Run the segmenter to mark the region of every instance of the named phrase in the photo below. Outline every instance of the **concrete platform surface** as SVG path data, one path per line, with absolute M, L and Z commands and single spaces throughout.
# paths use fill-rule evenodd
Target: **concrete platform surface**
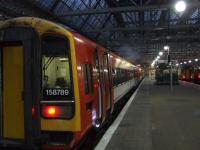
M 183 82 L 180 82 L 180 85 L 175 85 L 172 92 L 170 90 L 169 85 L 154 85 L 155 81 L 150 79 L 145 79 L 140 89 L 121 122 L 108 144 L 105 150 L 200 150 L 200 86 L 187 83 Z

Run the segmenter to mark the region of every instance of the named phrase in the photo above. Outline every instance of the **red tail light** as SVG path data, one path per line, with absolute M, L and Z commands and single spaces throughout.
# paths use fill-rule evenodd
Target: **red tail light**
M 198 79 L 200 79 L 200 74 L 198 74 Z
M 43 112 L 43 116 L 48 118 L 52 118 L 57 117 L 58 113 L 59 115 L 59 110 L 58 106 L 44 106 L 42 112 Z
M 32 107 L 31 112 L 32 110 L 32 115 L 36 114 L 35 113 L 35 107 Z
M 74 111 L 73 105 L 42 105 L 42 111 L 41 109 L 42 115 L 45 119 L 46 118 L 63 119 L 69 119 L 73 117 Z
M 185 79 L 186 79 L 185 75 L 183 75 L 182 78 Z

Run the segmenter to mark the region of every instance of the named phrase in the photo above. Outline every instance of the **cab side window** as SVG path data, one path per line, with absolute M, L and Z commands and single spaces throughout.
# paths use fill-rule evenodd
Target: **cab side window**
M 84 80 L 85 94 L 88 94 L 93 92 L 92 85 L 92 72 L 91 65 L 89 64 L 84 64 L 83 67 Z

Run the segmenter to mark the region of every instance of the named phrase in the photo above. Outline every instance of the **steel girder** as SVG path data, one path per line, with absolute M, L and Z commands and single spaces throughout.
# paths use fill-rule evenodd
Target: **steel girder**
M 70 12 L 65 12 L 58 14 L 55 15 L 62 17 L 60 16 L 78 16 L 82 15 L 97 14 L 113 13 L 126 12 L 140 11 L 151 10 L 165 10 L 173 8 L 175 6 L 172 4 L 167 4 L 169 5 L 165 4 L 167 5 L 153 5 L 137 6 L 121 7 L 110 8 L 96 9 L 80 10 L 78 10 Z M 188 7 L 192 7 L 196 8 L 200 7 L 200 2 L 196 3 L 188 3 L 187 5 Z

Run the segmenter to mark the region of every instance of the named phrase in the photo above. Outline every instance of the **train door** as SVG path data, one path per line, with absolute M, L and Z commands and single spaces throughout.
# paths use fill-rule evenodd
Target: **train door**
M 23 90 L 24 92 L 23 83 L 23 49 L 22 45 L 19 45 L 15 46 L 6 46 L 2 47 L 2 67 L 3 90 L 3 97 L 2 101 L 3 111 L 3 116 L 5 116 L 3 119 L 3 137 L 5 138 L 24 139 L 24 113 Z M 15 127 L 12 126 L 15 125 Z
M 104 65 L 103 63 L 104 71 L 103 69 L 104 74 L 105 90 L 107 104 L 106 107 L 107 111 L 111 111 L 112 104 L 111 97 L 111 82 L 110 73 L 110 69 L 108 59 L 108 53 L 104 53 L 104 59 L 103 57 L 104 61 L 103 59 Z
M 0 33 L 1 38 L 0 42 L 1 64 L 1 77 L 0 84 L 1 82 L 0 97 L 1 101 L 0 102 L 1 122 L 0 127 L 1 131 L 0 140 L 0 144 L 5 145 L 23 145 L 28 147 L 32 145 L 33 137 L 39 134 L 39 122 L 37 122 L 39 119 L 33 112 L 38 114 L 39 110 L 37 100 L 37 98 L 39 102 L 39 87 L 36 88 L 35 84 L 37 80 L 33 81 L 33 77 L 32 75 L 36 75 L 34 71 L 34 66 L 31 62 L 33 61 L 34 55 L 31 56 L 32 52 L 34 53 L 34 49 L 32 48 L 33 42 L 33 35 L 34 31 L 29 29 L 19 28 L 8 28 L 10 29 L 1 30 Z M 39 78 L 39 76 L 37 76 L 34 77 Z M 34 46 L 36 47 L 36 42 Z M 37 64 L 37 61 L 34 62 Z M 32 80 L 34 83 L 33 85 Z
M 101 68 L 99 56 L 98 50 L 96 47 L 95 54 L 95 58 L 94 56 L 95 60 L 95 67 L 97 71 L 98 88 L 98 107 L 97 116 L 99 122 L 102 118 L 103 114 L 103 85 L 102 72 L 102 68 Z

